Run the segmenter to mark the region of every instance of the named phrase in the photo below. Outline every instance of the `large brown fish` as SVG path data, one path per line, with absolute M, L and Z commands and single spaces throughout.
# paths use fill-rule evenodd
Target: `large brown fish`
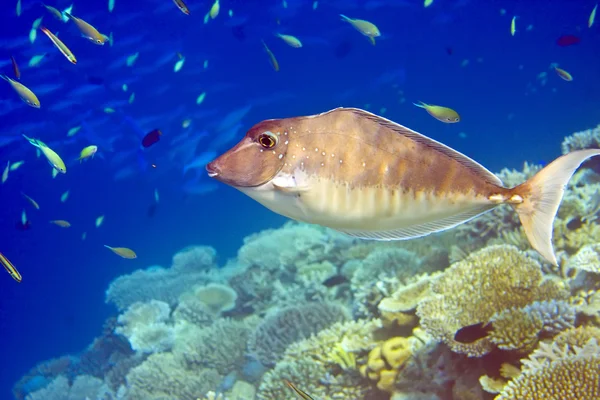
M 327 112 L 312 116 L 267 120 L 254 125 L 237 145 L 207 165 L 208 175 L 236 188 L 275 212 L 296 220 L 326 226 L 359 238 L 382 240 L 399 240 L 419 237 L 452 228 L 505 203 L 512 205 L 518 214 L 530 244 L 551 263 L 557 264 L 552 245 L 552 225 L 567 183 L 580 164 L 588 158 L 600 154 L 600 149 L 580 150 L 561 156 L 524 183 L 514 188 L 505 188 L 498 177 L 468 157 L 438 142 L 398 124 L 360 109 L 338 108 Z

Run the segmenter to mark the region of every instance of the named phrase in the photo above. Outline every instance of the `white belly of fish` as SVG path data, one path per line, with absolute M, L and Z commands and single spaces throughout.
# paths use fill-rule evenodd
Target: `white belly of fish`
M 283 182 L 288 184 L 284 187 L 278 186 L 282 181 L 276 179 L 258 188 L 240 189 L 245 193 L 268 208 L 277 213 L 299 221 L 326 226 L 358 237 L 383 240 L 397 240 L 423 236 L 433 232 L 445 230 L 460 224 L 494 207 L 488 199 L 465 194 L 449 194 L 445 196 L 437 196 L 432 193 L 417 193 L 386 187 L 356 187 L 352 189 L 347 185 L 336 183 L 316 177 L 303 177 L 302 182 L 296 182 L 288 177 Z

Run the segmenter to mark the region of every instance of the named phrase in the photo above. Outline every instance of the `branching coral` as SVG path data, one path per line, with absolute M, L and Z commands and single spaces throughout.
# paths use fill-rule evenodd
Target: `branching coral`
M 127 390 L 124 400 L 196 400 L 209 391 L 217 387 L 221 379 L 216 370 L 198 368 L 190 369 L 171 352 L 152 354 L 141 364 L 130 371 L 126 377 L 127 385 Z
M 566 154 L 572 151 L 590 148 L 600 148 L 600 124 L 597 127 L 578 132 L 573 133 L 572 135 L 565 137 L 561 146 L 563 154 Z
M 172 350 L 173 354 L 185 364 L 189 369 L 208 368 L 213 369 L 224 375 L 242 367 L 245 361 L 246 343 L 257 322 L 256 317 L 250 317 L 244 320 L 236 320 L 223 318 L 217 320 L 210 326 L 201 328 L 193 324 L 182 322 L 175 327 L 177 339 Z
M 101 379 L 86 375 L 78 375 L 70 386 L 69 381 L 65 376 L 61 375 L 57 377 L 44 388 L 25 396 L 25 400 L 67 400 L 96 399 L 113 398 L 114 394 Z
M 204 284 L 215 279 L 211 269 L 216 270 L 215 265 L 216 252 L 213 248 L 205 246 L 195 246 L 183 250 L 174 256 L 171 268 L 167 269 L 157 266 L 141 270 L 137 270 L 130 274 L 121 276 L 112 281 L 106 292 L 106 302 L 115 304 L 121 311 L 136 302 L 147 302 L 151 300 L 161 300 L 172 306 L 176 305 L 179 297 L 183 292 L 198 284 Z
M 543 279 L 539 263 L 527 257 L 515 247 L 504 245 L 491 246 L 472 254 L 467 258 L 453 265 L 439 278 L 431 284 L 432 296 L 423 301 L 417 308 L 422 327 L 437 339 L 446 342 L 454 351 L 474 356 L 481 356 L 492 350 L 493 344 L 487 336 L 471 342 L 460 342 L 454 339 L 456 332 L 463 328 L 478 324 L 487 324 L 495 314 L 514 307 L 521 308 L 538 301 L 563 300 L 569 296 L 564 283 L 555 279 Z
M 506 385 L 496 400 L 590 400 L 600 398 L 600 349 L 596 339 L 592 338 L 582 347 L 565 345 L 559 346 L 554 344 L 541 346 L 528 359 L 523 361 L 524 367 L 522 373 Z
M 354 371 L 339 364 L 338 358 L 331 351 L 337 347 L 348 353 L 352 353 L 357 363 L 364 362 L 367 352 L 378 343 L 373 336 L 374 332 L 382 326 L 379 320 L 365 321 L 361 320 L 342 323 L 337 323 L 313 336 L 290 345 L 281 359 L 272 370 L 266 373 L 257 393 L 257 399 L 261 400 L 286 399 L 295 399 L 294 394 L 286 387 L 283 378 L 293 382 L 316 399 L 324 400 L 343 399 L 364 399 L 366 394 L 369 390 L 369 385 Z
M 274 365 L 289 345 L 317 333 L 335 323 L 349 319 L 350 315 L 344 306 L 334 303 L 315 303 L 302 304 L 272 311 L 259 325 L 250 338 L 248 344 L 250 352 L 254 355 L 265 365 Z

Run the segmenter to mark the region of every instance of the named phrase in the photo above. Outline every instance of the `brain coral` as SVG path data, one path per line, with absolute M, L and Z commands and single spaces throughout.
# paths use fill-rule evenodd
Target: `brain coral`
M 347 320 L 351 317 L 345 307 L 336 303 L 318 302 L 312 302 L 273 310 L 270 314 L 268 314 L 251 336 L 248 343 L 249 351 L 254 355 L 265 365 L 274 365 L 290 344 L 313 335 L 337 322 Z
M 455 263 L 431 284 L 431 295 L 418 306 L 417 311 L 422 327 L 437 339 L 446 342 L 454 351 L 474 356 L 481 356 L 492 350 L 493 346 L 488 336 L 466 343 L 455 340 L 455 334 L 462 328 L 477 324 L 487 324 L 495 314 L 514 307 L 521 308 L 538 301 L 562 300 L 569 297 L 563 282 L 552 279 L 544 279 L 538 262 L 530 258 L 513 246 L 498 245 L 488 247 L 472 254 L 462 261 Z
M 561 347 L 554 344 L 541 347 L 532 354 L 529 359 L 524 361 L 523 372 L 505 386 L 503 391 L 497 396 L 495 400 L 593 400 L 600 399 L 600 349 L 596 339 L 592 338 L 582 347 L 565 345 Z

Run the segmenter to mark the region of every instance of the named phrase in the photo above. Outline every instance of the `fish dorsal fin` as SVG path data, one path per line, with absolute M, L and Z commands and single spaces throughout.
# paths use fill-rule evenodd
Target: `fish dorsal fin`
M 392 230 L 380 231 L 360 231 L 338 230 L 350 236 L 365 239 L 385 241 L 400 240 L 407 240 L 426 236 L 433 233 L 440 232 L 453 228 L 495 208 L 498 205 L 492 204 L 474 206 L 473 208 L 464 212 L 451 216 L 437 220 Z
M 486 182 L 499 186 L 503 186 L 502 181 L 490 171 L 478 163 L 461 153 L 435 140 L 421 134 L 406 127 L 387 119 L 364 110 L 356 108 L 339 108 L 335 110 L 342 110 L 349 111 L 361 117 L 369 120 L 381 126 L 391 130 L 411 140 L 443 155 L 451 158 L 458 162 Z

